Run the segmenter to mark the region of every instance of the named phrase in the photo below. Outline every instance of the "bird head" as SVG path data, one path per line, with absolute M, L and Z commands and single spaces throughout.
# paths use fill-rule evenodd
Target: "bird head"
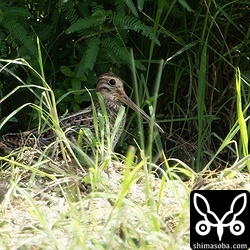
M 123 83 L 122 79 L 112 73 L 105 73 L 101 75 L 100 75 L 98 79 L 96 90 L 101 93 L 102 97 L 106 100 L 111 101 L 119 101 L 124 104 L 125 104 L 136 112 L 139 112 L 145 120 L 149 123 L 153 123 L 154 127 L 156 127 L 161 133 L 165 133 L 163 129 L 156 123 L 141 109 L 128 97 L 124 90 Z

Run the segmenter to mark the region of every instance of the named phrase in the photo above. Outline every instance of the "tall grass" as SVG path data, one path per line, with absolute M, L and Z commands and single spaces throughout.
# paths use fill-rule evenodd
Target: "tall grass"
M 112 143 L 125 110 L 121 108 L 111 133 L 107 112 L 101 96 L 97 95 L 101 108 L 101 112 L 96 111 L 91 97 L 95 130 L 93 134 L 86 129 L 80 130 L 78 141 L 81 146 L 81 137 L 86 136 L 90 143 L 89 147 L 93 152 L 91 157 L 82 148 L 71 143 L 66 137 L 60 126 L 57 108 L 58 103 L 76 90 L 70 91 L 56 100 L 53 92 L 46 80 L 46 74 L 43 67 L 42 53 L 38 43 L 40 74 L 23 59 L 11 60 L 1 60 L 1 72 L 5 71 L 17 80 L 21 84 L 0 100 L 1 105 L 21 89 L 26 88 L 40 103 L 26 103 L 1 120 L 0 129 L 13 117 L 25 107 L 30 106 L 39 116 L 38 128 L 41 134 L 47 126 L 54 131 L 57 139 L 43 152 L 24 148 L 0 158 L 2 166 L 0 176 L 10 181 L 10 187 L 1 206 L 1 221 L 0 246 L 5 249 L 24 247 L 28 248 L 35 247 L 47 249 L 185 249 L 189 247 L 189 193 L 193 188 L 206 189 L 231 189 L 240 188 L 249 189 L 249 176 L 246 172 L 250 173 L 248 145 L 249 125 L 249 81 L 243 64 L 239 68 L 240 58 L 231 58 L 237 50 L 245 51 L 247 47 L 249 30 L 243 42 L 230 48 L 228 42 L 231 25 L 242 34 L 239 26 L 232 17 L 234 10 L 234 2 L 220 4 L 215 1 L 208 1 L 203 5 L 187 7 L 181 10 L 182 30 L 171 21 L 174 12 L 179 14 L 179 1 L 174 1 L 166 8 L 166 1 L 161 0 L 155 3 L 154 13 L 142 12 L 143 16 L 153 23 L 153 32 L 163 44 L 159 49 L 154 42 L 150 41 L 141 61 L 147 65 L 145 73 L 135 68 L 135 60 L 138 56 L 135 50 L 131 50 L 131 61 L 132 97 L 140 107 L 148 109 L 153 120 L 159 121 L 167 133 L 161 136 L 152 126 L 145 125 L 140 115 L 128 116 L 127 131 L 136 119 L 136 134 L 129 136 L 134 138 L 134 146 L 128 147 L 123 155 L 113 152 Z M 39 79 L 39 83 L 26 83 L 20 76 L 9 69 L 10 64 L 24 67 Z M 180 152 L 181 156 L 186 149 L 191 158 L 185 161 L 171 153 L 175 150 Z M 5 225 L 10 226 L 13 218 L 26 227 L 14 228 L 11 233 Z M 228 118 L 225 132 L 215 129 Z M 59 147 L 64 159 L 52 159 Z M 234 72 L 230 77 L 223 74 L 224 68 Z M 192 20 L 186 12 L 193 13 L 192 9 L 196 14 Z M 226 21 L 222 29 L 219 24 L 222 20 Z M 226 150 L 228 158 L 221 157 Z M 190 145 L 196 150 L 191 150 L 185 146 Z M 123 147 L 125 135 L 120 142 Z M 171 38 L 172 43 L 162 37 Z M 137 4 L 143 7 L 142 1 Z
M 248 116 L 245 120 L 244 116 L 246 115 L 246 111 L 248 110 L 249 106 L 249 104 L 246 105 L 246 109 L 245 107 L 243 111 L 243 105 L 241 96 L 242 94 L 241 87 L 243 78 L 242 80 L 241 76 L 240 71 L 238 68 L 236 71 L 236 92 L 237 110 L 237 114 L 238 120 L 237 118 L 239 128 L 240 130 L 240 155 L 242 155 L 244 157 L 248 156 L 249 152 L 248 151 L 249 146 L 248 144 L 249 134 L 249 130 L 247 127 L 247 121 L 249 117 Z M 248 159 L 246 162 L 246 163 L 249 173 L 250 171 L 250 163 Z
M 169 135 L 183 138 L 187 144 L 195 145 L 195 150 L 191 153 L 193 160 L 189 162 L 185 160 L 196 172 L 201 171 L 212 158 L 214 167 L 225 164 L 226 158 L 233 158 L 230 150 L 223 160 L 219 157 L 215 160 L 213 156 L 233 125 L 236 114 L 235 95 L 233 81 L 235 67 L 239 65 L 243 71 L 245 82 L 247 73 L 246 68 L 247 55 L 245 42 L 249 40 L 248 29 L 244 35 L 235 15 L 239 9 L 234 2 L 223 2 L 205 1 L 200 5 L 193 3 L 185 3 L 185 7 L 179 12 L 179 4 L 176 0 L 166 8 L 161 0 L 147 18 L 153 22 L 154 30 L 162 45 L 159 49 L 152 45 L 149 51 L 148 61 L 149 67 L 147 73 L 154 71 L 154 77 L 157 78 L 157 70 L 153 71 L 153 63 L 157 60 L 152 60 L 152 55 L 165 58 L 163 76 L 160 90 L 166 92 L 163 96 L 164 101 L 160 102 L 159 113 L 165 115 L 166 131 Z M 176 139 L 176 144 L 168 142 L 169 147 L 164 148 L 170 156 L 178 148 L 182 147 Z M 235 47 L 232 44 L 233 31 L 239 35 Z M 248 27 L 247 22 L 241 22 L 244 27 Z M 168 101 L 168 109 L 163 108 Z M 244 98 L 249 99 L 247 93 Z
M 31 227 L 26 230 L 26 235 L 32 235 L 32 237 L 24 237 L 21 230 L 16 230 L 10 238 L 4 230 L 2 234 L 3 242 L 0 246 L 7 250 L 10 246 L 8 242 L 16 247 L 32 247 L 37 246 L 49 249 L 112 249 L 116 248 L 123 249 L 151 248 L 164 249 L 180 249 L 189 245 L 189 203 L 188 196 L 191 188 L 200 184 L 196 177 L 203 176 L 209 182 L 203 188 L 214 188 L 218 185 L 224 188 L 233 187 L 238 183 L 245 183 L 244 178 L 240 173 L 249 159 L 249 155 L 244 156 L 244 150 L 240 153 L 240 144 L 234 139 L 240 129 L 244 129 L 247 118 L 243 118 L 243 126 L 237 121 L 226 138 L 221 140 L 221 146 L 208 164 L 206 169 L 198 175 L 186 164 L 179 159 L 169 158 L 165 155 L 160 144 L 162 160 L 158 165 L 152 157 L 155 150 L 153 142 L 157 144 L 157 140 L 164 140 L 151 127 L 148 137 L 138 140 L 143 142 L 147 140 L 152 142 L 144 147 L 130 147 L 125 156 L 115 154 L 112 149 L 112 142 L 125 108 L 122 108 L 114 127 L 113 134 L 109 129 L 108 118 L 102 98 L 98 95 L 101 106 L 101 115 L 93 107 L 96 133 L 92 135 L 95 142 L 92 146 L 94 153 L 91 159 L 79 148 L 70 144 L 62 135 L 61 140 L 66 146 L 68 142 L 72 152 L 71 157 L 75 157 L 78 161 L 76 168 L 68 161 L 68 168 L 64 171 L 58 171 L 50 165 L 52 161 L 54 165 L 59 164 L 42 156 L 27 164 L 21 149 L 17 158 L 13 158 L 13 154 L 0 158 L 4 168 L 11 171 L 2 170 L 2 176 L 10 176 L 11 187 L 2 205 L 2 215 L 6 217 L 8 206 L 15 206 L 15 200 L 19 197 L 19 204 L 26 209 L 25 218 L 31 221 Z M 224 148 L 228 148 L 238 155 L 234 165 L 223 170 L 216 175 L 209 172 L 210 165 Z M 51 120 L 49 112 L 44 110 L 47 105 L 33 106 L 42 113 L 41 128 L 45 122 L 53 129 L 59 129 L 56 124 L 47 120 Z M 239 106 L 239 115 L 245 115 L 243 101 Z M 236 84 L 242 83 L 239 71 L 236 71 Z M 156 86 L 163 70 L 161 61 L 159 65 L 159 78 L 156 82 Z M 161 179 L 151 174 L 154 168 L 158 171 L 153 174 L 160 174 Z M 84 168 L 84 174 L 78 174 L 77 168 Z M 39 189 L 35 183 L 40 180 L 43 185 Z M 47 198 L 54 204 L 48 207 Z M 15 213 L 21 212 L 20 208 L 15 207 Z M 140 153 L 140 159 L 136 155 L 136 150 Z M 154 97 L 151 102 L 155 108 Z M 182 178 L 190 180 L 184 183 Z M 134 71 L 137 80 L 139 75 Z M 6 218 L 6 224 L 10 223 Z M 46 197 L 41 199 L 37 196 Z M 83 156 L 84 161 L 80 160 Z M 26 181 L 29 185 L 25 186 Z M 158 87 L 156 91 L 158 96 Z
M 157 168 L 156 164 L 152 162 L 153 148 L 153 141 L 155 137 L 155 131 L 151 128 L 147 140 L 151 141 L 150 145 L 137 149 L 140 153 L 140 160 L 135 154 L 135 147 L 130 148 L 125 156 L 114 154 L 112 147 L 112 142 L 117 131 L 125 108 L 121 108 L 114 126 L 114 130 L 110 131 L 109 119 L 101 96 L 97 95 L 101 106 L 101 114 L 93 108 L 93 115 L 95 122 L 94 144 L 90 146 L 95 151 L 91 158 L 80 149 L 69 142 L 59 125 L 59 119 L 53 117 L 58 114 L 54 111 L 57 103 L 54 98 L 53 93 L 42 76 L 29 66 L 27 62 L 22 60 L 22 64 L 39 76 L 43 83 L 43 87 L 31 84 L 27 85 L 22 81 L 23 86 L 37 95 L 36 89 L 42 89 L 39 105 L 27 103 L 40 114 L 39 128 L 49 127 L 54 130 L 60 144 L 67 146 L 63 157 L 66 156 L 75 159 L 76 165 L 67 158 L 66 166 L 52 157 L 47 158 L 46 153 L 47 149 L 43 152 L 35 149 L 23 148 L 6 156 L 0 158 L 3 168 L 0 175 L 10 180 L 11 187 L 2 204 L 1 215 L 6 216 L 8 207 L 15 206 L 15 214 L 22 213 L 26 220 L 31 220 L 31 227 L 26 229 L 26 235 L 33 235 L 33 237 L 24 237 L 22 229 L 18 230 L 9 237 L 6 231 L 1 231 L 1 236 L 4 240 L 1 245 L 5 250 L 12 246 L 19 247 L 33 247 L 37 246 L 49 249 L 111 249 L 116 248 L 123 249 L 140 247 L 145 248 L 156 247 L 160 249 L 176 247 L 179 243 L 167 233 L 173 230 L 167 226 L 159 214 L 164 212 L 167 221 L 169 214 L 165 207 L 166 189 L 175 190 L 171 199 L 178 199 L 178 204 L 173 208 L 174 212 L 173 217 L 177 220 L 183 206 L 188 190 L 187 186 L 183 193 L 179 194 L 174 184 L 169 186 L 165 181 L 165 176 L 162 182 L 154 177 L 151 172 L 152 167 Z M 3 120 L 2 126 L 15 114 L 22 111 L 22 107 Z M 179 228 L 176 233 L 186 235 L 188 230 L 181 232 Z M 27 162 L 26 154 L 35 156 Z M 176 185 L 185 186 L 178 178 Z M 19 208 L 15 204 L 15 199 L 19 199 Z M 181 244 L 188 244 L 187 239 L 183 239 Z M 49 208 L 47 199 L 53 203 Z M 20 89 L 16 88 L 10 95 Z M 151 110 L 153 120 L 155 113 Z M 161 69 L 160 67 L 158 85 L 160 77 Z M 156 103 L 155 97 L 151 103 Z M 85 170 L 79 174 L 81 168 Z M 41 134 L 44 129 L 39 129 Z M 176 181 L 174 177 L 170 181 Z M 6 224 L 10 223 L 6 218 Z M 61 238 L 65 239 L 63 244 Z M 0 101 L 5 101 L 7 97 Z M 26 212 L 21 212 L 23 208 Z

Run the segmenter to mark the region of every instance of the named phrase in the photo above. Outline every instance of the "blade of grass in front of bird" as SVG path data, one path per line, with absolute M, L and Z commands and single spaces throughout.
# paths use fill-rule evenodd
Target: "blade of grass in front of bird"
M 139 104 L 141 101 L 139 95 L 138 83 L 136 74 L 136 70 L 134 56 L 132 48 L 130 51 L 131 55 L 132 74 L 132 79 L 134 90 L 136 103 L 139 107 L 140 106 Z M 140 143 L 140 147 L 143 149 L 145 149 L 145 143 L 144 132 L 142 118 L 140 114 L 139 113 L 137 114 L 138 126 L 139 137 Z
M 155 121 L 155 115 L 156 111 L 159 92 L 163 70 L 163 65 L 164 61 L 162 60 L 160 60 L 158 71 L 154 86 L 153 95 L 156 98 L 153 98 L 153 104 L 149 106 L 150 115 L 153 121 Z M 154 134 L 155 128 L 154 130 L 153 124 L 149 124 L 150 128 L 149 133 L 148 144 L 147 151 L 147 155 L 151 158 L 149 158 L 151 162 L 152 160 L 153 154 L 152 156 L 153 150 L 153 144 L 154 138 L 157 148 L 157 152 L 162 152 L 163 146 L 159 136 L 159 132 L 155 139 L 155 132 Z
M 243 155 L 244 157 L 248 155 L 248 145 L 249 147 L 248 140 L 248 132 L 245 117 L 244 119 L 243 107 L 242 109 L 241 86 L 242 83 L 241 78 L 241 73 L 239 68 L 237 68 L 236 71 L 236 96 L 237 114 L 239 127 L 240 131 L 240 135 L 242 146 Z M 246 163 L 247 167 L 249 172 L 250 172 L 250 162 L 247 158 Z

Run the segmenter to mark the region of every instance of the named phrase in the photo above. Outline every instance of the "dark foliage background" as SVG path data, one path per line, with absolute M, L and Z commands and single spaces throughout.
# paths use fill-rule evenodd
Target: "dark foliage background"
M 235 70 L 238 66 L 246 82 L 242 85 L 243 91 L 242 101 L 246 106 L 249 102 L 249 67 L 250 1 L 193 1 L 189 3 L 183 0 L 178 1 L 162 0 L 156 1 L 152 0 L 78 1 L 74 0 L 62 1 L 1 0 L 0 5 L 0 53 L 2 59 L 13 59 L 21 57 L 27 60 L 33 68 L 39 71 L 36 37 L 38 37 L 42 48 L 43 66 L 46 79 L 58 99 L 69 91 L 75 91 L 58 104 L 58 113 L 63 114 L 66 110 L 75 111 L 88 106 L 89 96 L 81 91 L 84 87 L 94 88 L 97 76 L 103 72 L 112 71 L 117 74 L 127 82 L 127 92 L 132 93 L 131 73 L 133 69 L 130 50 L 131 47 L 134 53 L 136 72 L 139 82 L 140 106 L 150 104 L 160 60 L 164 60 L 156 116 L 169 137 L 162 137 L 162 146 L 167 155 L 181 158 L 197 170 L 202 167 L 218 148 L 221 142 L 226 136 L 236 119 L 234 81 Z M 35 112 L 26 108 L 16 116 L 0 133 L 23 130 L 36 126 L 37 121 Z M 27 90 L 20 90 L 0 107 L 1 118 L 5 117 L 13 110 L 28 101 L 37 102 Z M 0 81 L 0 94 L 2 98 L 20 83 L 7 72 L 2 70 Z M 40 84 L 39 79 L 21 66 L 11 64 L 8 68 L 27 83 Z M 217 159 L 216 166 L 232 162 L 235 156 L 234 150 L 224 150 Z M 138 132 L 134 114 L 128 122 L 127 131 L 136 137 Z M 130 135 L 126 134 L 120 142 L 120 150 L 126 148 L 126 143 L 133 143 Z

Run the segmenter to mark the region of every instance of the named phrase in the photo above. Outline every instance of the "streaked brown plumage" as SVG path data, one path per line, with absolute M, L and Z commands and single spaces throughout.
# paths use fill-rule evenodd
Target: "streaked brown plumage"
M 97 84 L 96 91 L 101 93 L 104 101 L 109 119 L 111 129 L 111 133 L 119 110 L 122 104 L 122 103 L 127 105 L 135 111 L 140 113 L 147 122 L 153 123 L 155 128 L 159 130 L 159 132 L 164 133 L 163 129 L 159 125 L 152 121 L 150 117 L 134 103 L 132 101 L 126 94 L 123 87 L 123 81 L 119 77 L 112 73 L 105 73 L 99 76 Z M 33 130 L 25 132 L 18 133 L 14 133 L 3 135 L 0 143 L 0 147 L 4 150 L 9 151 L 20 148 L 24 145 L 31 147 L 37 146 L 46 146 L 53 142 L 56 139 L 52 130 L 48 130 L 41 135 L 39 135 L 37 130 Z M 94 133 L 94 126 L 92 108 L 90 105 L 89 107 L 85 109 L 78 112 L 68 114 L 60 119 L 60 125 L 63 130 L 68 138 L 73 142 L 77 141 L 79 129 L 84 128 L 88 128 Z M 115 138 L 113 142 L 113 148 L 117 144 L 125 125 L 126 117 L 124 114 L 121 123 Z M 99 102 L 95 102 L 95 106 L 97 110 L 100 110 L 100 106 Z

